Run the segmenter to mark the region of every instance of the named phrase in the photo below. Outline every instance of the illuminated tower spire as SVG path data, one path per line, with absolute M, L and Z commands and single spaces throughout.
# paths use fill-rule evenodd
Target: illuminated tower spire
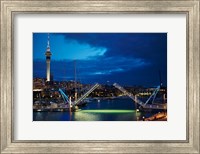
M 50 45 L 49 36 L 49 32 L 48 35 L 47 47 L 45 55 L 46 55 L 46 67 L 47 65 L 46 72 L 46 81 L 50 81 L 50 65 L 51 55 L 52 55 L 50 51 Z
M 50 49 L 49 36 L 49 32 L 48 34 L 48 38 L 47 45 L 47 49 Z

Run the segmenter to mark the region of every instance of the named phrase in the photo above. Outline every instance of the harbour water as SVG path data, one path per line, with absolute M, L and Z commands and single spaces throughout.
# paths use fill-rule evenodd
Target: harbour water
M 145 117 L 146 118 L 151 116 L 156 113 L 154 112 L 148 112 L 137 110 L 136 112 L 136 106 L 134 102 L 129 98 L 117 98 L 113 99 L 102 99 L 100 100 L 96 99 L 89 102 L 87 104 L 85 107 L 81 107 L 79 111 L 73 112 L 33 112 L 33 121 L 136 121 L 141 120 Z

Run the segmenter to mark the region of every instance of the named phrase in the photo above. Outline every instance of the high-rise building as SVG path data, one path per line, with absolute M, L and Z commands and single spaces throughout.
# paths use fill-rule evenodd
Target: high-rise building
M 47 47 L 46 51 L 45 56 L 46 54 L 46 81 L 49 82 L 50 80 L 50 65 L 51 55 L 52 55 L 50 51 L 50 47 L 49 34 L 48 35 Z

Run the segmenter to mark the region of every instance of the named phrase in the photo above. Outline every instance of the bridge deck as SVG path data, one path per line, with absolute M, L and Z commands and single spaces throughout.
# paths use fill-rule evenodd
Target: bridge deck
M 145 105 L 140 105 L 145 109 L 157 109 L 166 110 L 167 108 L 167 104 L 147 104 Z

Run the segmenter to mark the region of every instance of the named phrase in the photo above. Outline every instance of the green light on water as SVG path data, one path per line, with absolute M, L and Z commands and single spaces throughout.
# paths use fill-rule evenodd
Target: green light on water
M 134 110 L 81 110 L 81 112 L 86 113 L 133 113 L 136 111 Z

